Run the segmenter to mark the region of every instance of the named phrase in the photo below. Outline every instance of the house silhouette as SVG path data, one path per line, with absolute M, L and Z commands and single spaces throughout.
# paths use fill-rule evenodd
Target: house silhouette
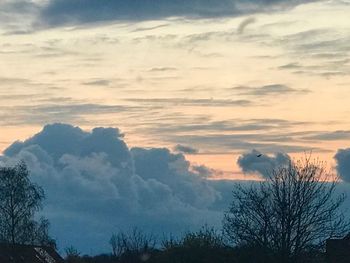
M 63 263 L 64 261 L 61 256 L 57 253 L 55 249 L 51 247 L 38 246 L 26 245 L 15 245 L 2 243 L 0 246 L 0 262 L 3 263 Z
M 326 257 L 327 263 L 349 263 L 350 261 L 350 232 L 349 234 L 342 238 L 336 239 L 330 239 L 326 240 Z

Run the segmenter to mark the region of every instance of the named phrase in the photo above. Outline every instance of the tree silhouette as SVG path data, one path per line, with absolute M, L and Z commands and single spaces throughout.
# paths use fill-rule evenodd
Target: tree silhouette
M 341 210 L 341 206 L 345 199 L 345 195 L 336 195 L 335 191 L 338 181 L 336 177 L 325 169 L 325 165 L 317 161 L 312 161 L 307 156 L 303 161 L 290 162 L 288 166 L 274 169 L 268 178 L 257 186 L 252 185 L 248 187 L 240 185 L 233 190 L 233 201 L 224 218 L 224 232 L 233 243 L 239 247 L 248 247 L 253 251 L 258 251 L 260 262 L 301 262 L 305 255 L 316 248 L 320 247 L 327 238 L 345 234 L 349 229 L 349 224 Z
M 215 229 L 205 226 L 195 232 L 188 232 L 180 239 L 170 238 L 163 241 L 163 250 L 155 256 L 151 262 L 160 263 L 212 263 L 210 262 L 224 263 L 228 262 L 232 263 L 236 262 L 233 254 L 233 250 L 226 245 L 222 236 L 215 231 Z
M 2 242 L 13 244 L 33 244 L 54 246 L 55 242 L 49 237 L 48 232 L 49 223 L 46 219 L 42 218 L 37 222 L 34 218 L 35 212 L 39 211 L 42 207 L 42 202 L 44 198 L 44 193 L 43 189 L 30 181 L 29 176 L 29 172 L 25 163 L 21 162 L 13 167 L 0 167 L 0 238 Z
M 119 260 L 119 262 L 125 262 L 129 263 L 138 262 L 142 262 L 142 261 L 150 258 L 152 254 L 155 250 L 156 241 L 154 236 L 147 234 L 143 232 L 137 228 L 133 228 L 131 232 L 127 233 L 128 232 L 120 232 L 117 234 L 113 234 L 109 242 L 112 248 L 112 252 L 113 256 Z
M 65 257 L 65 262 L 70 263 L 83 263 L 84 261 L 81 256 L 77 249 L 75 247 L 71 246 L 66 248 L 65 247 L 66 259 Z

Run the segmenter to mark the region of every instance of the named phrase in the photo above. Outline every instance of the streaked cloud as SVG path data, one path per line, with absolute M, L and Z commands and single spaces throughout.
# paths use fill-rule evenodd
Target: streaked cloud
M 129 98 L 131 99 L 126 99 L 127 101 L 132 102 L 136 102 L 145 105 L 153 105 L 176 106 L 196 106 L 219 107 L 225 107 L 230 106 L 230 107 L 234 106 L 239 107 L 246 107 L 252 104 L 252 102 L 248 100 L 239 100 L 217 99 L 203 99 L 195 98 L 197 99 L 179 98 L 155 98 L 145 99 Z
M 148 71 L 153 72 L 161 72 L 172 71 L 176 71 L 177 69 L 178 68 L 170 67 L 155 67 L 157 68 L 152 68 Z
M 340 131 L 326 132 L 320 132 L 313 135 L 308 136 L 304 137 L 304 139 L 309 140 L 328 141 L 330 141 L 345 140 L 350 139 L 350 131 L 346 130 L 338 130 Z
M 311 90 L 304 89 L 300 90 L 294 89 L 285 85 L 279 84 L 270 84 L 272 85 L 267 85 L 260 87 L 248 87 L 244 86 L 234 87 L 233 90 L 238 91 L 240 95 L 259 96 L 266 96 L 279 95 L 298 94 L 309 93 L 310 91 Z
M 278 133 L 265 137 L 264 133 L 256 134 L 237 134 L 227 135 L 218 133 L 216 134 L 209 134 L 199 135 L 191 134 L 165 135 L 161 137 L 163 141 L 172 142 L 177 142 L 181 144 L 190 144 L 200 148 L 202 153 L 231 152 L 237 153 L 251 149 L 258 149 L 259 151 L 268 153 L 281 152 L 295 153 L 309 151 L 323 152 L 328 150 L 315 146 L 305 145 L 305 143 L 297 140 L 292 136 L 286 135 L 280 137 Z
M 241 136 L 236 132 L 246 132 L 246 136 L 255 136 L 252 132 L 263 132 L 275 130 L 281 132 L 290 128 L 296 128 L 311 124 L 306 122 L 298 122 L 276 119 L 237 119 L 222 121 L 211 120 L 208 118 L 203 117 L 186 119 L 179 116 L 174 116 L 174 119 L 170 118 L 168 125 L 157 125 L 157 119 L 153 122 L 150 123 L 149 132 L 162 133 L 183 133 L 194 132 L 192 133 L 206 132 L 210 133 L 215 132 L 229 132 L 236 133 L 235 136 Z M 265 134 L 266 137 L 278 139 L 275 134 Z M 288 133 L 291 137 L 295 133 Z M 170 122 L 172 121 L 177 123 L 175 124 Z M 303 132 L 301 135 L 305 135 Z
M 92 86 L 109 86 L 111 83 L 111 81 L 106 79 L 99 79 L 90 81 L 86 82 L 83 82 L 83 85 Z
M 151 31 L 156 29 L 163 28 L 168 26 L 168 24 L 161 24 L 159 25 L 158 25 L 150 27 L 139 27 L 133 30 L 132 32 L 138 32 L 147 31 Z
M 44 125 L 45 123 L 60 122 L 58 121 L 75 122 L 84 123 L 87 121 L 84 117 L 88 116 L 115 113 L 131 110 L 136 107 L 132 107 L 117 105 L 112 105 L 88 103 L 65 103 L 61 102 L 61 104 L 41 104 L 37 105 L 0 107 L 0 123 L 7 126 L 35 124 L 36 125 Z M 66 98 L 60 98 L 59 101 L 66 101 Z

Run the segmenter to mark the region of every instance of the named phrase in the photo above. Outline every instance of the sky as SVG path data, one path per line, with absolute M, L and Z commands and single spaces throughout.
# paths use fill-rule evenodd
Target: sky
M 262 180 L 270 168 L 311 152 L 314 157 L 326 162 L 329 168 L 342 179 L 344 189 L 350 181 L 350 124 L 349 120 L 350 50 L 350 1 L 341 0 L 319 1 L 295 0 L 141 0 L 26 0 L 0 0 L 0 139 L 1 163 L 6 164 L 22 158 L 28 163 L 34 180 L 43 186 L 47 194 L 47 202 L 44 211 L 52 224 L 52 230 L 61 248 L 73 244 L 86 253 L 105 251 L 111 232 L 137 224 L 157 232 L 184 231 L 204 223 L 220 225 L 222 213 L 230 200 L 229 192 L 235 181 Z M 80 237 L 89 228 L 95 230 L 82 241 Z M 262 158 L 256 158 L 262 152 Z

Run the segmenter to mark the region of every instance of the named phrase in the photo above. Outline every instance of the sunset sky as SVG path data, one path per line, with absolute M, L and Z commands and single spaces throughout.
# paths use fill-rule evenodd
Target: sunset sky
M 327 162 L 332 169 L 338 165 L 334 159 L 338 150 L 350 147 L 350 95 L 350 0 L 315 1 L 289 0 L 187 0 L 129 0 L 0 0 L 0 151 L 4 150 L 17 140 L 23 141 L 40 132 L 46 124 L 63 123 L 80 127 L 86 134 L 96 127 L 116 127 L 124 135 L 117 134 L 129 147 L 166 148 L 172 153 L 182 153 L 191 164 L 188 169 L 199 174 L 205 169 L 208 179 L 258 179 L 259 169 L 246 169 L 236 161 L 243 154 L 263 153 L 268 158 L 299 157 L 307 151 Z M 350 161 L 350 156 L 344 149 L 345 159 Z M 88 251 L 91 246 L 85 244 L 82 248 Z
M 144 6 L 144 19 L 131 6 L 121 6 L 124 16 L 113 10 L 118 4 L 109 11 L 100 6 L 93 10 L 94 1 L 82 7 L 69 1 L 47 1 L 27 2 L 2 0 L 1 21 L 0 84 L 1 150 L 17 139 L 23 140 L 39 131 L 44 124 L 57 122 L 68 123 L 88 129 L 98 126 L 118 127 L 126 136 L 128 144 L 134 146 L 174 147 L 177 143 L 197 149 L 200 155 L 187 157 L 191 160 L 212 166 L 217 169 L 237 172 L 235 165 L 237 154 L 254 149 L 267 153 L 277 152 L 298 153 L 310 150 L 330 162 L 337 148 L 345 147 L 350 135 L 348 86 L 350 82 L 349 45 L 350 38 L 349 1 L 318 1 L 285 7 L 279 5 L 281 1 L 269 2 L 253 7 L 241 5 L 242 12 L 247 11 L 247 15 L 217 5 L 212 1 L 203 1 L 202 6 L 189 6 L 188 13 L 169 5 L 169 10 L 149 10 Z M 204 8 L 213 9 L 218 8 L 206 14 Z

